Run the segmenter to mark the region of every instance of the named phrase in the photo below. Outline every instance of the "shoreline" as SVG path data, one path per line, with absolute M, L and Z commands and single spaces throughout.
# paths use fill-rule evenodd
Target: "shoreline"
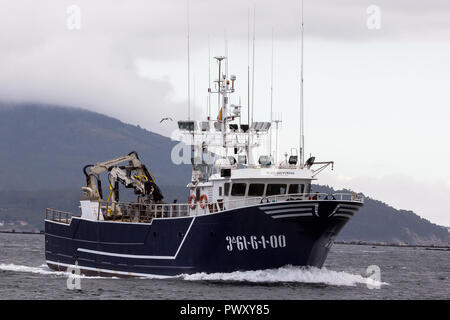
M 345 245 L 362 245 L 366 246 L 385 247 L 399 247 L 420 248 L 424 248 L 433 250 L 433 249 L 445 251 L 450 251 L 450 246 L 440 245 L 424 245 L 404 244 L 386 243 L 368 242 L 358 241 L 360 242 L 355 242 L 335 241 L 334 244 Z M 43 235 L 46 233 L 43 231 L 38 232 L 30 231 L 26 231 L 4 230 L 0 230 L 0 234 L 28 234 Z
M 375 243 L 367 242 L 351 242 L 335 241 L 334 244 L 349 245 L 362 245 L 369 246 L 390 247 L 405 247 L 420 248 L 441 249 L 445 249 L 450 250 L 450 245 L 447 246 L 443 245 L 423 245 L 405 244 L 385 243 L 381 243 L 373 242 Z
M 0 230 L 0 233 L 7 234 L 30 234 L 43 235 L 45 234 L 44 231 L 39 232 L 29 231 L 24 231 L 6 230 Z

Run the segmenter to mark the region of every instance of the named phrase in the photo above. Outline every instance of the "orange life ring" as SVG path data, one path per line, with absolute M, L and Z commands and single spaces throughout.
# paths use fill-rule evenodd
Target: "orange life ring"
M 191 194 L 188 199 L 188 203 L 189 207 L 193 210 L 196 208 L 196 196 L 193 194 Z
M 200 197 L 199 201 L 200 205 L 201 208 L 204 209 L 205 209 L 206 205 L 208 204 L 208 200 L 206 194 L 202 194 Z M 204 199 L 204 203 L 203 201 Z

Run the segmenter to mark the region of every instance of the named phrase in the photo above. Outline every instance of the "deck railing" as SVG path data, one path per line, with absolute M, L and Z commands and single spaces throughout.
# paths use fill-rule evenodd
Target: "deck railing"
M 121 202 L 108 208 L 105 204 L 100 208 L 105 208 L 108 213 L 104 216 L 108 218 L 109 211 L 112 212 L 120 213 L 120 220 L 125 221 L 151 221 L 152 218 L 170 218 L 188 216 L 193 216 L 209 214 L 220 212 L 226 210 L 252 206 L 262 204 L 292 201 L 329 200 L 352 201 L 363 202 L 363 197 L 354 193 L 337 193 L 333 194 L 319 193 L 304 193 L 300 194 L 294 194 L 276 195 L 264 197 L 244 197 L 240 199 L 224 200 L 224 199 L 208 203 L 183 204 L 142 204 Z
M 319 193 L 305 193 L 301 194 L 294 194 L 276 195 L 264 197 L 244 197 L 240 199 L 226 200 L 219 200 L 215 202 L 202 204 L 198 203 L 192 204 L 153 204 L 122 202 L 110 204 L 104 202 L 100 202 L 98 213 L 98 219 L 101 217 L 106 220 L 147 223 L 151 222 L 153 218 L 171 218 L 211 214 L 227 210 L 263 204 L 291 201 L 332 200 L 363 202 L 363 197 L 354 193 L 337 193 L 333 194 Z M 46 219 L 57 222 L 69 224 L 73 215 L 72 213 L 46 208 Z
M 45 211 L 46 215 L 45 219 L 61 223 L 70 224 L 71 219 L 74 214 L 69 212 L 62 211 L 49 208 L 46 208 Z
M 189 204 L 150 204 L 140 203 L 120 202 L 107 205 L 106 202 L 101 202 L 100 206 L 100 210 L 106 220 L 108 219 L 125 221 L 144 222 L 150 222 L 154 218 L 169 218 L 187 216 L 189 215 Z
M 232 209 L 249 206 L 260 204 L 272 203 L 288 201 L 296 201 L 325 200 L 329 200 L 350 201 L 363 202 L 363 196 L 353 193 L 337 193 L 333 194 L 321 193 L 304 193 L 296 194 L 291 194 L 277 195 L 262 197 L 246 197 L 241 199 L 225 200 L 221 201 L 221 206 L 222 210 L 228 209 Z

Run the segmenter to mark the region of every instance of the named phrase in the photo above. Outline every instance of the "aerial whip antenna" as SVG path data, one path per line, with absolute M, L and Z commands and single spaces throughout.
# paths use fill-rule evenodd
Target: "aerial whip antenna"
M 247 122 L 250 126 L 250 8 L 248 8 L 248 41 L 247 45 L 248 53 L 248 71 L 247 75 L 248 83 L 247 102 L 248 120 Z
M 196 76 L 194 71 L 193 76 L 193 119 L 195 122 L 195 115 L 196 117 L 195 113 L 196 97 Z
M 274 74 L 273 68 L 274 48 L 274 28 L 272 25 L 272 48 L 271 67 L 271 92 L 270 111 L 270 122 L 272 125 L 273 120 L 273 72 Z M 269 155 L 272 156 L 272 126 L 271 126 L 269 130 Z
M 210 36 L 208 33 L 208 89 L 209 87 L 208 94 L 208 120 L 212 119 L 211 118 L 211 77 L 211 60 L 210 41 Z
M 304 106 L 303 81 L 304 83 L 303 74 L 303 33 L 304 29 L 303 14 L 303 0 L 301 0 L 301 66 L 300 99 L 300 145 L 299 149 L 300 157 L 300 167 L 303 168 L 304 166 L 304 122 L 303 124 L 304 118 Z
M 256 7 L 256 2 L 254 5 L 253 24 L 253 56 L 252 61 L 253 59 L 252 66 L 252 109 L 252 114 L 251 121 L 253 124 L 254 112 L 254 82 L 255 64 L 255 33 Z
M 189 8 L 189 0 L 187 0 L 187 48 L 188 76 L 188 120 L 190 120 L 190 27 Z
M 224 29 L 224 33 L 225 51 L 225 56 L 227 59 L 225 61 L 225 71 L 226 79 L 228 79 L 228 63 L 229 59 L 228 54 L 228 42 L 227 33 L 226 29 Z

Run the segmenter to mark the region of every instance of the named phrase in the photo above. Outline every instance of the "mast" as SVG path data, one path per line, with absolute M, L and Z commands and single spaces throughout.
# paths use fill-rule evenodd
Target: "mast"
M 189 0 L 187 0 L 187 51 L 188 75 L 187 73 L 188 81 L 188 120 L 190 120 L 190 27 L 189 8 Z
M 211 118 L 211 88 L 211 61 L 210 42 L 210 36 L 208 33 L 208 112 L 207 116 L 209 121 Z
M 252 109 L 251 123 L 253 123 L 254 113 L 254 83 L 255 63 L 255 30 L 256 10 L 256 2 L 254 6 L 253 23 L 253 56 L 252 61 L 253 59 L 252 66 Z
M 270 96 L 271 94 L 270 100 L 271 98 L 270 105 L 270 122 L 272 125 L 273 119 L 273 73 L 273 68 L 274 48 L 274 28 L 272 25 L 272 48 L 271 67 L 271 83 Z M 269 155 L 272 156 L 272 127 L 270 127 L 269 136 Z
M 196 76 L 194 71 L 193 76 L 193 113 L 192 111 L 193 115 L 193 120 L 195 121 L 196 116 L 195 112 L 196 98 Z
M 221 112 L 221 127 L 223 139 L 223 148 L 225 148 L 225 152 L 227 153 L 226 146 L 226 134 L 227 128 L 226 123 L 227 113 L 227 109 L 226 107 L 228 98 L 224 95 L 226 91 L 222 85 L 223 80 L 222 79 L 222 71 L 221 66 L 222 68 L 222 61 L 227 58 L 226 57 L 222 57 L 218 56 L 220 57 L 215 57 L 219 64 L 219 69 L 218 88 L 218 92 L 219 114 L 219 116 Z M 221 95 L 223 95 L 223 100 L 222 107 L 220 110 L 220 101 Z
M 248 125 L 250 125 L 250 8 L 248 8 L 248 41 L 247 45 L 248 53 L 248 68 L 247 78 L 248 82 L 247 103 L 248 115 L 247 120 Z
M 282 115 L 278 113 L 273 121 L 275 123 L 276 127 L 276 131 L 275 148 L 275 152 L 274 159 L 275 165 L 278 165 L 278 139 L 279 125 L 281 124 L 282 120 Z
M 301 0 L 301 65 L 300 94 L 300 139 L 299 143 L 300 143 L 299 147 L 300 159 L 299 158 L 300 164 L 300 168 L 304 168 L 304 105 L 303 100 L 304 96 L 303 91 L 303 81 L 304 83 L 303 74 L 303 32 L 304 28 L 303 15 L 303 0 Z
M 227 80 L 228 78 L 228 63 L 229 59 L 228 52 L 228 45 L 227 32 L 225 28 L 224 30 L 224 35 L 225 51 L 225 55 L 224 55 L 227 59 L 225 61 L 225 76 Z

